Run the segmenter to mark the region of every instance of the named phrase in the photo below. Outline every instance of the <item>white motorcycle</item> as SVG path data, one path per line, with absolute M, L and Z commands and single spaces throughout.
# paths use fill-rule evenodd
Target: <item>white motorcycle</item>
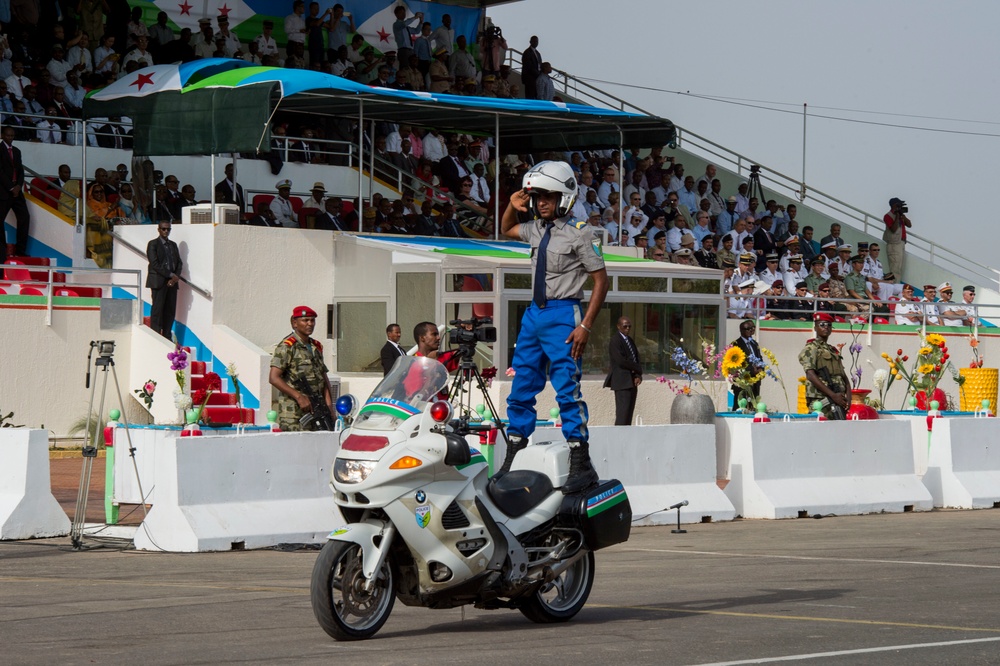
M 434 359 L 403 356 L 358 410 L 347 396 L 337 402 L 342 416 L 357 412 L 352 425 L 341 433 L 341 445 L 333 466 L 331 487 L 347 524 L 331 532 L 315 564 L 310 585 L 313 610 L 323 630 L 338 640 L 366 639 L 377 633 L 387 620 L 397 597 L 406 605 L 448 609 L 468 604 L 487 609 L 512 608 L 538 623 L 565 622 L 577 614 L 588 600 L 595 575 L 594 551 L 629 539 L 632 511 L 624 488 L 618 480 L 603 481 L 596 487 L 577 495 L 564 495 L 560 489 L 568 477 L 569 450 L 565 442 L 529 446 L 518 454 L 509 473 L 490 480 L 484 455 L 470 447 L 465 435 L 488 427 L 453 418 L 451 404 L 437 397 L 449 382 L 445 368 Z

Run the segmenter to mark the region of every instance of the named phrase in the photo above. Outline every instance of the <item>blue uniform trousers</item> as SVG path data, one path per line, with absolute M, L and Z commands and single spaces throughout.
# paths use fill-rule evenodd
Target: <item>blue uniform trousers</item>
M 580 391 L 581 363 L 571 357 L 572 344 L 565 341 L 582 320 L 581 301 L 574 299 L 548 300 L 545 309 L 531 304 L 522 319 L 512 365 L 515 375 L 507 404 L 510 432 L 527 438 L 533 433 L 536 423 L 536 396 L 543 388 L 548 377 L 556 391 L 562 422 L 562 431 L 566 440 L 588 441 L 588 411 Z

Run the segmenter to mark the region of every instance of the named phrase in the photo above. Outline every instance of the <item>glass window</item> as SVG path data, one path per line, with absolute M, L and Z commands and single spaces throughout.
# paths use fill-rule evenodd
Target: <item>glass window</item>
M 412 332 L 415 325 L 420 322 L 435 319 L 436 305 L 435 273 L 396 273 L 396 314 L 394 321 L 400 325 L 403 337 L 399 343 L 407 350 L 412 343 Z
M 493 281 L 493 274 L 481 273 L 479 274 L 449 274 L 445 275 L 445 288 L 446 292 L 459 292 L 482 291 L 491 292 L 494 290 Z
M 336 336 L 338 344 L 336 362 L 338 372 L 381 372 L 379 352 L 385 342 L 383 333 L 386 326 L 386 304 L 382 302 L 355 302 L 353 303 L 338 303 L 336 308 L 337 316 Z M 372 334 L 376 330 L 380 334 Z
M 703 342 L 718 345 L 718 316 L 719 306 L 706 304 L 628 303 L 605 303 L 594 325 L 582 362 L 584 375 L 604 375 L 609 371 L 608 343 L 617 331 L 617 321 L 622 316 L 628 316 L 633 322 L 632 336 L 636 343 L 645 374 L 677 374 L 670 360 L 670 351 L 677 346 L 683 347 L 692 357 L 702 359 Z M 529 301 L 509 301 L 507 309 L 507 337 L 508 345 L 506 363 L 511 363 L 521 318 L 528 305 Z
M 504 273 L 504 289 L 520 289 L 529 290 L 532 288 L 531 279 L 531 275 L 526 273 Z
M 668 292 L 669 284 L 668 278 L 663 277 L 618 276 L 618 291 L 635 292 L 651 292 L 664 293 Z
M 673 278 L 673 293 L 679 293 L 702 294 L 720 294 L 720 280 L 714 279 L 703 279 Z

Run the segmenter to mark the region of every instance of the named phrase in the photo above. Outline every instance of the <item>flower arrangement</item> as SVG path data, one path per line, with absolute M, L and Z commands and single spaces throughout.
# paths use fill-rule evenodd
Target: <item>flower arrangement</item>
M 721 368 L 723 353 L 717 352 L 714 344 L 703 339 L 701 345 L 704 361 L 693 358 L 680 346 L 675 347 L 671 357 L 672 362 L 678 367 L 680 376 L 688 383 L 676 382 L 663 376 L 656 377 L 657 382 L 666 384 L 676 395 L 689 395 L 693 393 L 696 380 L 701 390 L 712 399 L 713 403 L 718 403 L 720 398 L 719 391 L 720 383 L 713 383 L 706 385 L 705 380 L 718 380 L 722 378 Z M 695 379 L 700 376 L 704 379 Z
M 748 393 L 751 392 L 753 386 L 763 380 L 767 375 L 767 369 L 766 365 L 758 371 L 750 364 L 746 354 L 738 346 L 732 345 L 724 349 L 721 365 L 721 373 L 729 383 Z
M 147 410 L 151 410 L 153 402 L 155 389 L 156 389 L 157 382 L 151 379 L 148 379 L 141 389 L 135 389 L 134 392 L 145 404 Z
M 930 396 L 937 387 L 944 373 L 950 366 L 950 356 L 944 339 L 940 334 L 932 333 L 921 339 L 921 346 L 918 350 L 917 357 L 909 371 L 904 365 L 909 357 L 903 354 L 901 349 L 897 350 L 897 356 L 891 357 L 886 353 L 881 354 L 890 366 L 890 375 L 893 379 L 900 378 L 908 383 L 907 394 L 914 394 L 921 390 L 926 396 Z
M 786 411 L 791 412 L 788 396 L 780 370 L 780 366 L 776 357 L 768 348 L 761 347 L 761 352 L 768 362 L 764 369 L 767 376 L 778 382 L 782 389 L 782 393 L 785 397 L 786 403 Z
M 983 368 L 984 358 L 978 349 L 979 345 L 979 340 L 973 335 L 969 335 L 969 344 L 972 349 L 973 355 L 973 360 L 968 367 L 972 368 Z
M 491 388 L 493 379 L 497 376 L 498 370 L 495 366 L 489 366 L 481 371 L 480 375 L 483 381 L 487 388 Z
M 239 375 L 235 363 L 229 363 L 226 367 L 226 371 L 236 397 L 236 404 L 238 407 L 242 407 L 239 384 L 238 379 Z
M 176 343 L 175 349 L 167 354 L 167 358 L 171 363 L 171 368 L 175 373 L 175 378 L 179 388 L 173 392 L 175 406 L 178 410 L 185 411 L 192 406 L 191 398 L 185 393 L 186 379 L 185 371 L 188 366 L 188 356 L 186 350 Z
M 874 389 L 878 394 L 878 398 L 866 397 L 865 403 L 878 410 L 884 409 L 885 400 L 889 389 L 897 376 L 891 373 L 888 369 L 883 368 L 875 369 L 873 365 L 873 383 Z M 872 365 L 871 360 L 867 360 L 868 364 Z M 887 357 L 887 353 L 882 356 Z
M 863 333 L 867 324 L 867 320 L 862 317 L 852 317 L 849 321 L 849 330 L 852 337 L 852 342 L 849 348 L 851 363 L 849 375 L 853 389 L 859 389 L 862 375 L 862 367 L 859 361 L 860 354 L 863 348 L 859 340 L 860 335 Z

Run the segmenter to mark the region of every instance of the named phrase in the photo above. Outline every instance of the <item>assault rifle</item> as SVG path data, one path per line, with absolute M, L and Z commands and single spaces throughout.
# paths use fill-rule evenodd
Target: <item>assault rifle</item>
M 299 421 L 304 430 L 320 430 L 331 431 L 335 430 L 336 421 L 322 395 L 313 390 L 305 381 L 298 381 L 294 387 L 309 399 L 311 406 L 311 411 L 304 414 Z

